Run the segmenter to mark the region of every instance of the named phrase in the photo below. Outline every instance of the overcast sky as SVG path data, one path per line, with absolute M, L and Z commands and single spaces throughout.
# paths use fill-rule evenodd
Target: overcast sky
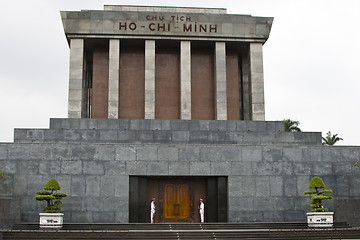
M 345 139 L 338 145 L 360 145 L 359 129 L 357 125 L 360 120 L 360 60 L 360 1 L 356 0 L 229 0 L 225 1 L 211 0 L 184 0 L 180 1 L 158 0 L 105 0 L 18 0 L 16 1 L 1 1 L 0 6 L 0 106 L 1 115 L 0 122 L 0 142 L 12 142 L 14 128 L 49 128 L 49 118 L 67 118 L 67 108 L 69 63 L 69 50 L 63 30 L 60 14 L 61 10 L 79 10 L 83 9 L 102 10 L 104 4 L 128 5 L 168 6 L 227 8 L 228 14 L 249 14 L 255 16 L 275 17 L 269 39 L 263 47 L 264 55 L 265 105 L 266 120 L 282 120 L 286 118 L 300 121 L 300 129 L 309 132 L 322 132 L 323 136 L 329 130 Z

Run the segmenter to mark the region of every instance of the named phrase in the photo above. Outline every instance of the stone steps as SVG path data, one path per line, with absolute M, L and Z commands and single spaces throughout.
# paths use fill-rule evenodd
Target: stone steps
M 103 239 L 174 239 L 178 240 L 185 239 L 357 239 L 360 235 L 360 228 L 349 228 L 346 223 L 336 223 L 334 228 L 326 229 L 308 229 L 305 223 L 218 223 L 214 224 L 208 223 L 203 224 L 65 224 L 63 229 L 59 230 L 44 230 L 34 229 L 35 225 L 38 229 L 38 224 L 26 224 L 18 225 L 10 230 L 0 230 L 0 234 L 2 234 L 2 239 Z M 341 228 L 335 226 L 342 226 Z
M 179 223 L 158 223 L 154 224 L 142 223 L 113 223 L 64 223 L 62 230 L 213 230 L 248 229 L 246 230 L 253 229 L 308 229 L 307 222 L 249 222 L 247 223 Z M 13 226 L 12 229 L 15 230 L 39 230 L 39 223 L 21 223 Z M 350 228 L 349 224 L 345 222 L 334 222 L 334 228 Z
M 66 129 L 62 130 L 44 129 L 15 129 L 14 138 L 14 142 L 21 143 L 73 142 L 96 143 L 185 143 L 216 144 L 239 144 L 244 145 L 283 144 L 321 145 L 321 134 L 310 132 L 299 132 L 295 133 L 289 132 L 242 132 L 220 131 L 198 131 L 154 130 L 96 130 L 78 130 Z
M 17 143 L 37 143 L 60 142 L 107 143 L 157 143 L 222 144 L 258 145 L 273 144 L 292 145 L 290 144 L 317 145 L 321 145 L 321 133 L 313 132 L 287 132 L 283 131 L 283 122 L 217 121 L 194 120 L 195 122 L 183 120 L 167 120 L 121 119 L 117 120 L 111 119 L 51 119 L 50 124 L 50 129 L 15 129 L 14 140 Z

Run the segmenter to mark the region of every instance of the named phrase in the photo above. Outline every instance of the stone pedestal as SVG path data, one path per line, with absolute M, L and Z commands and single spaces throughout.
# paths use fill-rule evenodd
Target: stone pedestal
M 40 228 L 62 228 L 63 224 L 63 213 L 39 213 L 39 218 Z
M 332 227 L 333 225 L 333 218 L 334 212 L 310 212 L 312 213 L 307 213 L 307 218 L 308 226 L 311 227 Z

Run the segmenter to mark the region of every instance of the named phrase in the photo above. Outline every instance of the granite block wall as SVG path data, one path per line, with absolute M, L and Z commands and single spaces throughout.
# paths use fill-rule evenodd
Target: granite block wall
M 194 11 L 194 8 L 173 8 L 168 13 L 169 9 L 158 7 L 138 7 L 134 8 L 123 8 L 120 12 L 118 8 L 114 8 L 110 11 L 88 10 L 78 11 L 61 11 L 61 17 L 66 35 L 79 33 L 84 34 L 120 34 L 129 35 L 157 35 L 160 31 L 163 36 L 176 38 L 180 36 L 185 37 L 189 36 L 194 37 L 209 38 L 213 37 L 224 38 L 254 38 L 261 41 L 268 38 L 272 24 L 273 18 L 269 17 L 255 17 L 247 15 L 218 14 L 224 11 L 210 13 L 206 10 L 201 9 Z M 201 31 L 196 29 L 195 27 L 199 28 L 200 24 L 207 28 Z M 165 25 L 167 27 L 158 28 L 158 22 L 161 26 Z M 185 12 L 179 12 L 179 9 Z M 154 16 L 156 19 L 151 20 Z M 149 9 L 152 9 L 150 13 Z
M 50 124 L 50 129 L 15 129 L 14 140 L 19 143 L 24 143 L 29 142 L 36 143 L 53 142 L 110 143 L 146 142 L 153 143 L 188 143 L 221 144 L 261 145 L 272 144 L 290 144 L 317 145 L 321 144 L 321 134 L 317 132 L 300 132 L 296 133 L 284 132 L 283 122 L 247 121 L 186 120 L 160 120 L 134 119 L 130 120 L 122 119 L 51 119 Z
M 340 203 L 348 201 L 360 201 L 360 173 L 353 166 L 360 158 L 360 147 L 323 146 L 315 141 L 311 144 L 303 137 L 297 138 L 298 133 L 291 134 L 283 140 L 294 139 L 291 143 L 279 142 L 244 141 L 253 133 L 259 134 L 260 138 L 272 139 L 279 133 L 285 134 L 276 123 L 263 122 L 255 124 L 262 130 L 257 132 L 255 127 L 251 130 L 233 133 L 243 133 L 243 141 L 227 141 L 221 143 L 208 141 L 204 141 L 200 133 L 221 132 L 221 129 L 234 128 L 247 122 L 239 121 L 232 125 L 226 121 L 142 120 L 109 120 L 70 119 L 66 120 L 52 120 L 50 129 L 16 130 L 15 143 L 0 143 L 0 166 L 11 176 L 1 187 L 5 190 L 0 193 L 0 201 L 13 200 L 18 203 L 11 218 L 19 221 L 36 222 L 44 203 L 34 201 L 35 192 L 41 189 L 49 178 L 56 178 L 62 186 L 62 191 L 70 195 L 64 201 L 63 210 L 65 214 L 65 222 L 98 222 L 125 223 L 129 221 L 129 176 L 226 176 L 228 180 L 228 222 L 285 221 L 305 221 L 305 214 L 309 209 L 310 198 L 302 195 L 314 175 L 322 177 L 327 187 L 333 190 L 335 199 L 326 202 L 326 206 L 331 210 L 335 210 L 335 220 L 348 221 L 354 225 L 360 225 L 359 217 L 354 215 L 348 219 L 346 215 L 340 214 L 346 206 Z M 134 140 L 118 141 L 107 141 L 115 129 L 128 132 Z M 97 140 L 86 142 L 75 134 L 82 131 L 108 131 L 102 135 L 95 134 Z M 146 131 L 154 131 L 153 134 L 164 133 L 163 141 L 146 140 Z M 176 142 L 168 138 L 175 136 L 182 141 Z M 9 215 L 1 208 L 0 216 Z M 205 129 L 209 131 L 194 131 L 190 129 Z M 71 138 L 64 138 L 66 130 Z M 135 136 L 130 134 L 129 128 L 135 132 Z M 45 136 L 52 131 L 51 138 Z M 1 217 L 2 225 L 7 223 Z M 147 130 L 152 128 L 165 130 Z

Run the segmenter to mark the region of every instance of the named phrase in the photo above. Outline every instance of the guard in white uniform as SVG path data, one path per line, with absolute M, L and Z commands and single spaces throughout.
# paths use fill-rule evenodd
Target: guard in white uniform
M 152 198 L 150 209 L 150 213 L 151 223 L 153 223 L 154 216 L 155 212 L 155 198 Z
M 203 199 L 200 199 L 199 210 L 200 217 L 201 223 L 204 223 L 204 204 Z

